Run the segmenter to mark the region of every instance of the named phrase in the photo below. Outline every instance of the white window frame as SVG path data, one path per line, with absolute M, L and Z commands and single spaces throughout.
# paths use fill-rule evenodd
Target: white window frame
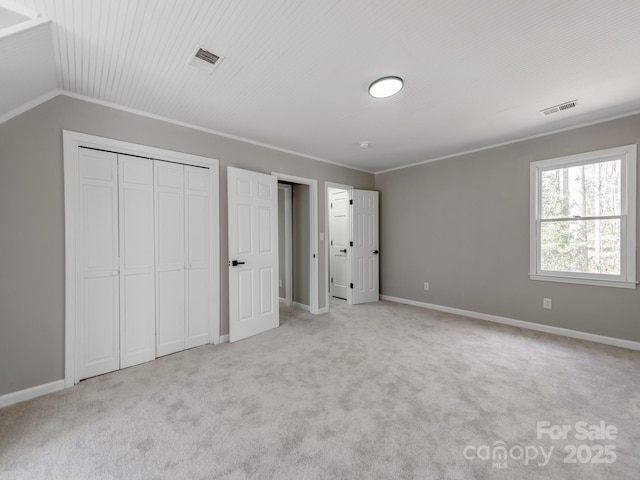
M 625 288 L 636 288 L 636 216 L 637 146 L 634 144 L 602 150 L 538 161 L 530 163 L 530 279 L 536 280 Z M 621 159 L 621 275 L 594 274 L 570 272 L 545 271 L 541 270 L 541 247 L 540 243 L 541 227 L 541 180 L 543 171 L 606 161 L 612 157 Z

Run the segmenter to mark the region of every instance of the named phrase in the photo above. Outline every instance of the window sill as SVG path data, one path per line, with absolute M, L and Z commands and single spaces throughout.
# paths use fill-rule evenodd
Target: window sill
M 531 280 L 548 281 L 553 282 L 577 284 L 586 285 L 599 286 L 620 288 L 635 289 L 638 282 L 634 282 L 615 280 L 602 280 L 565 276 L 561 276 L 537 274 L 530 273 L 529 276 Z

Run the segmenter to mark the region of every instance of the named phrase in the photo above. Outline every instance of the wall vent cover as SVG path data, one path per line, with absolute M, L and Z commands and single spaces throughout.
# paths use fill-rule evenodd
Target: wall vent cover
M 200 69 L 208 73 L 212 73 L 213 71 L 223 58 L 219 55 L 213 53 L 201 47 L 197 47 L 189 59 L 188 64 Z
M 558 105 L 546 108 L 539 111 L 546 116 L 551 114 L 556 113 L 570 109 L 576 107 L 578 102 L 577 100 L 573 100 Z

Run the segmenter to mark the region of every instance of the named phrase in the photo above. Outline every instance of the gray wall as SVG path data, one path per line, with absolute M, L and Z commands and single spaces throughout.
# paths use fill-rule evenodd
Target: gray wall
M 279 298 L 286 298 L 286 270 L 285 225 L 285 210 L 284 206 L 285 196 L 285 190 L 281 188 L 278 188 L 278 244 L 279 266 L 279 277 L 280 281 L 279 290 Z
M 310 256 L 311 258 L 309 235 L 310 223 L 309 212 L 310 190 L 308 185 L 293 184 L 292 189 L 292 259 L 293 281 L 293 301 L 308 306 L 310 299 L 309 294 Z M 323 267 L 325 264 L 318 264 Z
M 640 289 L 625 289 L 535 281 L 529 279 L 529 164 L 534 161 L 640 142 L 640 116 L 634 116 L 423 165 L 376 175 L 376 189 L 381 192 L 381 293 L 402 298 L 636 341 L 640 341 Z M 543 297 L 553 298 L 553 310 L 542 308 Z M 430 282 L 430 292 L 423 291 L 424 281 Z
M 268 173 L 275 171 L 319 180 L 319 233 L 324 231 L 324 181 L 352 184 L 360 188 L 373 188 L 373 175 L 273 150 L 62 96 L 60 96 L 0 125 L 0 395 L 62 379 L 64 374 L 64 223 L 62 130 L 64 129 L 220 159 L 221 265 L 227 264 L 227 232 L 226 167 L 232 166 Z M 228 333 L 228 282 L 226 268 L 221 273 L 221 334 Z M 324 242 L 319 242 L 320 286 L 324 286 Z M 320 294 L 320 307 L 324 306 L 325 296 Z

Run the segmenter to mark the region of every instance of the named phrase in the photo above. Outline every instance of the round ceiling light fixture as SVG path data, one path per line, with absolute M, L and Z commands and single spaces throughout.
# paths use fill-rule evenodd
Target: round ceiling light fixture
M 378 79 L 369 86 L 369 94 L 375 98 L 386 98 L 394 95 L 401 91 L 403 87 L 403 82 L 402 78 L 395 76 L 389 76 Z

